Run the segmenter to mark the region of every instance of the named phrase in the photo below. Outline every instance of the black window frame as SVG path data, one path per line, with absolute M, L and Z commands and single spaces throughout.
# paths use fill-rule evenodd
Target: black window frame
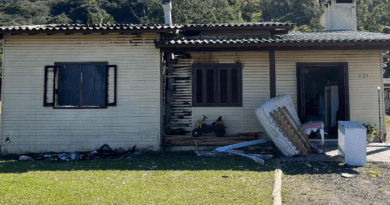
M 45 66 L 44 90 L 44 100 L 43 107 L 53 107 L 53 109 L 105 109 L 111 106 L 117 106 L 117 65 L 111 65 L 107 62 L 54 62 L 54 66 L 50 65 Z M 105 82 L 105 106 L 82 106 L 82 83 L 80 86 L 80 98 L 78 106 L 58 106 L 58 96 L 59 86 L 58 77 L 60 66 L 64 66 L 67 65 L 101 65 L 105 66 L 106 71 Z M 114 101 L 109 103 L 109 77 L 110 69 L 113 69 L 114 79 L 113 85 L 114 87 Z M 52 79 L 53 77 L 53 87 L 51 88 L 48 87 L 48 81 L 49 69 L 52 69 L 53 74 Z M 47 93 L 48 89 L 53 89 L 53 95 L 52 102 L 48 102 Z M 82 76 L 82 70 L 81 73 Z
M 353 3 L 353 0 L 336 0 L 336 3 Z
M 192 73 L 193 73 L 192 78 L 193 78 L 192 87 L 192 106 L 195 107 L 242 107 L 243 92 L 242 81 L 242 64 L 238 63 L 231 64 L 213 63 L 203 63 L 199 64 L 193 64 Z M 237 90 L 238 102 L 234 103 L 232 101 L 232 90 L 231 86 L 226 87 L 227 97 L 227 103 L 221 103 L 221 88 L 220 90 L 221 81 L 220 80 L 221 70 L 227 70 L 227 85 L 231 85 L 232 78 L 231 77 L 232 70 L 237 70 Z M 214 70 L 214 103 L 207 103 L 207 73 L 206 75 L 207 70 Z M 197 70 L 202 70 L 202 103 L 197 102 Z

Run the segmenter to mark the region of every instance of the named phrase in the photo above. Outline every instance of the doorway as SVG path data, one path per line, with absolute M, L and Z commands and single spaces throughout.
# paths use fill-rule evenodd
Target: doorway
M 349 97 L 348 74 L 348 63 L 297 63 L 297 76 L 298 110 L 298 115 L 302 123 L 310 121 L 322 121 L 325 125 L 326 139 L 337 139 L 337 129 L 338 121 L 349 121 Z M 317 135 L 311 135 L 314 139 Z

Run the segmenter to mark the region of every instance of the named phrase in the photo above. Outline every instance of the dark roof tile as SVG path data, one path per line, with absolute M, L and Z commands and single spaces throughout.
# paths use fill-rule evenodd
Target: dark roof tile
M 183 29 L 188 28 L 204 28 L 231 27 L 261 27 L 278 26 L 282 27 L 287 26 L 294 26 L 294 24 L 290 23 L 272 22 L 256 22 L 254 23 L 233 23 L 227 24 L 229 23 L 223 24 L 191 24 L 183 25 Z
M 199 24 L 177 25 L 170 26 L 163 24 L 153 24 L 149 25 L 143 24 L 93 24 L 89 25 L 81 24 L 57 24 L 39 25 L 17 26 L 6 26 L 0 27 L 0 33 L 4 33 L 16 31 L 25 31 L 23 32 L 32 31 L 39 31 L 43 33 L 46 31 L 82 31 L 89 30 L 87 31 L 100 30 L 165 30 L 188 29 L 200 29 L 204 30 L 211 29 L 211 30 L 218 29 L 230 28 L 253 27 L 265 27 L 263 28 L 272 27 L 291 27 L 291 28 L 295 25 L 290 23 L 268 22 L 259 22 L 255 23 L 244 23 L 222 24 Z
M 20 26 L 6 26 L 0 27 L 0 33 L 3 33 L 15 31 L 43 31 L 41 32 L 48 31 L 79 31 L 108 30 L 173 30 L 178 29 L 182 27 L 181 25 L 175 25 L 171 26 L 160 24 L 149 25 L 137 24 L 95 24 L 91 25 L 79 24 L 50 24 L 48 25 L 42 25 Z
M 157 42 L 157 44 L 162 45 L 188 44 L 190 45 L 211 43 L 216 44 L 241 44 L 245 43 L 250 44 L 273 43 L 309 43 L 321 42 L 325 43 L 344 42 L 390 42 L 390 34 L 375 33 L 359 31 L 324 31 L 320 32 L 291 32 L 287 34 L 283 34 L 279 35 L 264 37 L 244 37 L 220 36 L 216 37 L 212 36 L 211 37 L 199 36 L 193 37 L 183 36 L 175 39 Z

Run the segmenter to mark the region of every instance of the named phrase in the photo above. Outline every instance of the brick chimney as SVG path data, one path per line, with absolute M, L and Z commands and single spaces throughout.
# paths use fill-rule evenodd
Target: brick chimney
M 357 31 L 357 21 L 356 4 L 356 0 L 327 0 L 324 5 L 324 13 L 321 19 L 321 25 L 324 26 L 326 30 L 344 30 Z

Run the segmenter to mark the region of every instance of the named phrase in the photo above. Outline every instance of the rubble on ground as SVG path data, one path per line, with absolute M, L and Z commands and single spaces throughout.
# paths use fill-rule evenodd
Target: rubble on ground
M 230 154 L 237 155 L 251 159 L 260 164 L 264 165 L 264 160 L 270 159 L 274 156 L 273 155 L 255 154 L 247 154 L 243 152 L 245 151 L 239 150 L 234 150 L 236 149 L 253 145 L 257 145 L 267 143 L 268 141 L 264 139 L 256 139 L 258 140 L 249 141 L 235 144 L 217 148 L 213 151 L 195 151 L 195 152 L 198 156 L 209 157 L 213 157 L 217 155 L 224 154 Z
M 23 155 L 19 157 L 20 162 L 21 161 L 40 160 L 44 160 L 53 162 L 68 161 L 81 160 L 104 159 L 118 160 L 121 159 L 128 159 L 134 157 L 140 156 L 141 154 L 140 152 L 136 152 L 136 145 L 128 149 L 127 151 L 121 147 L 113 150 L 106 143 L 97 150 L 86 152 L 63 153 L 45 153 L 33 154 Z

